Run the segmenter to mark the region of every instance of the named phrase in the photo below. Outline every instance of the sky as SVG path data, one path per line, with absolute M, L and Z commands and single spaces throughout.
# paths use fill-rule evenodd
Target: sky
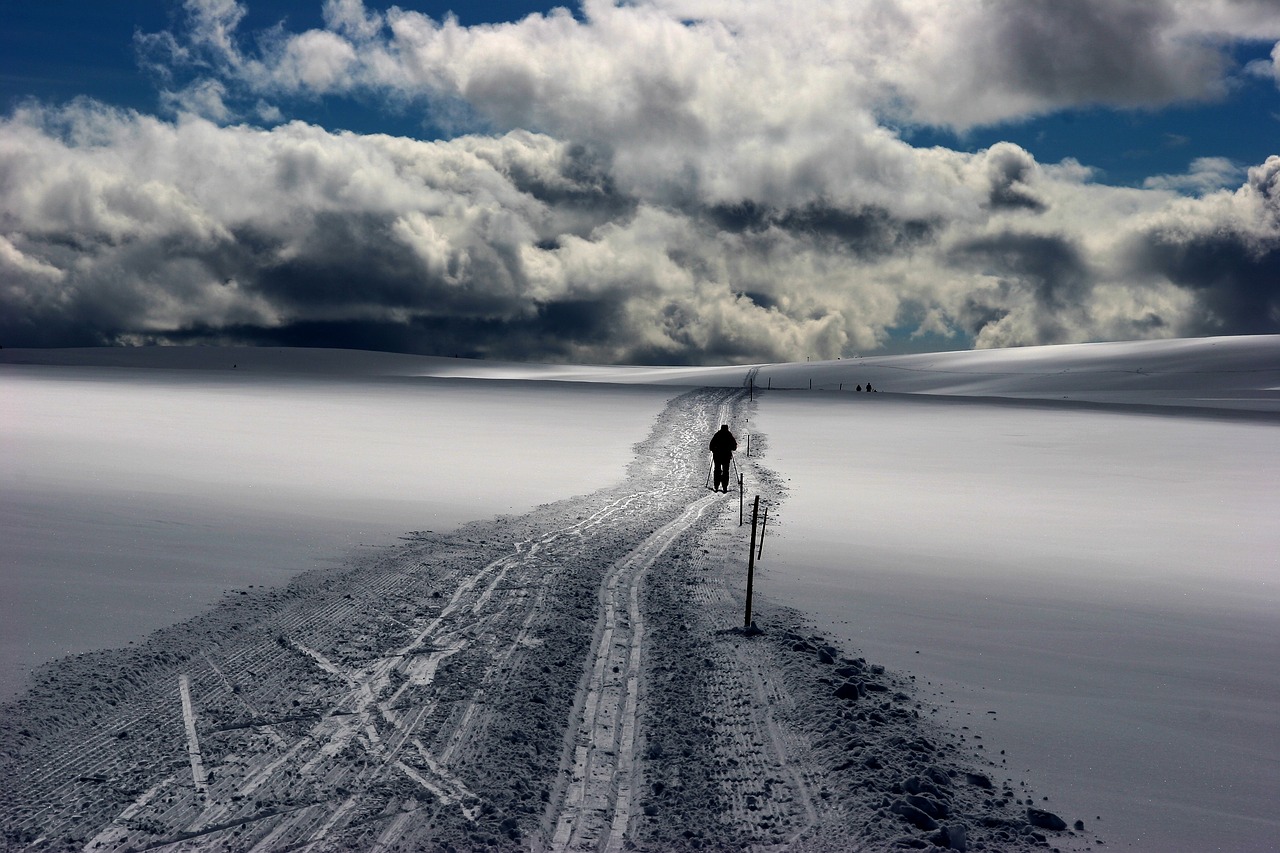
M 531 1 L 383 5 L 375 0 L 6 0 L 0 32 L 0 346 L 74 346 L 202 343 L 341 347 L 549 362 L 708 364 L 836 358 L 864 354 L 1280 331 L 1280 5 L 1273 0 L 951 0 L 639 0 L 555 6 Z

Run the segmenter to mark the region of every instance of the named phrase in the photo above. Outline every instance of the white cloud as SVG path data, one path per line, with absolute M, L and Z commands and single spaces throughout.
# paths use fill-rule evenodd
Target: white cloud
M 183 0 L 190 24 L 189 33 L 195 46 L 209 50 L 216 56 L 236 66 L 241 64 L 238 48 L 236 44 L 236 31 L 247 12 L 245 6 L 236 0 Z
M 381 13 L 367 11 L 364 6 L 362 0 L 324 0 L 323 13 L 324 20 L 328 28 L 357 41 L 364 42 L 370 41 L 378 37 L 385 23 L 384 17 Z
M 282 51 L 282 55 L 276 58 L 272 72 L 273 84 L 285 91 L 324 92 L 335 89 L 346 79 L 357 62 L 356 50 L 351 43 L 336 33 L 320 30 L 311 30 L 289 40 Z
M 1249 63 L 1245 69 L 1246 73 L 1253 76 L 1271 80 L 1280 88 L 1280 41 L 1273 48 L 1270 55 L 1270 61 L 1256 60 Z
M 4 235 L 0 235 L 0 269 L 6 269 L 12 274 L 57 282 L 62 280 L 66 276 L 63 271 L 52 265 L 35 258 L 28 257 Z
M 234 119 L 235 115 L 226 102 L 227 90 L 225 85 L 219 80 L 202 79 L 191 84 L 184 89 L 176 92 L 164 91 L 161 95 L 161 104 L 167 113 L 188 113 L 220 123 L 225 123 Z
M 0 124 L 0 168 L 12 177 L 0 191 L 0 213 L 10 228 L 0 255 L 18 285 L 0 297 L 2 314 L 81 341 L 210 338 L 326 343 L 377 328 L 411 348 L 604 361 L 754 360 L 836 355 L 874 349 L 893 328 L 914 322 L 936 334 L 963 333 L 982 346 L 1166 335 L 1205 328 L 1249 327 L 1249 315 L 1271 310 L 1280 226 L 1275 187 L 1280 157 L 1252 170 L 1243 188 L 1190 198 L 1166 191 L 1097 186 L 1075 163 L 1044 167 L 1019 147 L 1005 143 L 974 155 L 887 143 L 896 166 L 876 178 L 885 190 L 866 203 L 853 194 L 823 196 L 826 167 L 856 178 L 857 171 L 816 162 L 811 193 L 747 183 L 760 193 L 731 204 L 712 197 L 665 201 L 661 189 L 619 179 L 613 162 L 582 146 L 523 131 L 434 142 L 330 132 L 297 122 L 273 128 L 223 127 L 190 114 L 173 124 L 83 104 L 57 111 L 28 108 Z M 1203 275 L 1204 263 L 1219 264 L 1218 278 Z
M 1193 160 L 1187 173 L 1179 175 L 1160 175 L 1147 178 L 1143 183 L 1146 189 L 1168 190 L 1199 195 L 1237 185 L 1245 175 L 1245 170 L 1227 158 L 1217 157 L 1203 157 Z
M 1211 96 L 1225 85 L 1230 40 L 1280 34 L 1280 14 L 1262 2 L 1051 3 L 1046 0 L 898 0 L 857 4 L 834 0 L 651 0 L 623 5 L 590 0 L 578 18 L 563 10 L 506 24 L 466 27 L 395 7 L 378 12 L 358 0 L 326 0 L 322 30 L 242 34 L 244 6 L 231 0 L 186 0 L 191 32 L 144 37 L 142 46 L 173 75 L 174 123 L 80 104 L 63 110 L 22 109 L 0 126 L 0 213 L 23 296 L 0 311 L 85 340 L 204 339 L 341 343 L 377 336 L 387 346 L 602 361 L 755 360 L 869 351 L 901 326 L 988 344 L 1037 343 L 1245 328 L 1274 308 L 1276 244 L 1270 164 L 1244 177 L 1223 160 L 1197 160 L 1186 175 L 1156 177 L 1143 189 L 1106 187 L 1075 161 L 1046 165 L 1009 142 L 973 154 L 911 146 L 885 125 L 886 118 L 963 127 L 1081 104 L 1150 105 Z M 335 132 L 285 119 L 291 97 L 383 97 L 441 114 L 459 103 L 474 132 L 439 142 Z M 275 128 L 224 125 L 249 114 Z
M 1269 3 L 1221 0 L 1203 4 L 1160 0 L 1135 5 L 1092 0 L 1064 4 L 1045 0 L 904 0 L 859 4 L 830 0 L 762 4 L 745 0 L 650 0 L 620 5 L 600 0 L 583 4 L 581 21 L 564 9 L 506 24 L 469 27 L 398 7 L 380 13 L 358 0 L 326 0 L 326 30 L 276 34 L 258 55 L 245 54 L 235 31 L 244 9 L 229 0 L 188 0 L 193 30 L 188 46 L 249 96 L 360 94 L 420 104 L 448 123 L 451 103 L 461 103 L 483 131 L 533 130 L 597 150 L 610 159 L 614 178 L 627 190 L 664 203 L 733 203 L 747 198 L 791 207 L 820 200 L 888 206 L 908 215 L 931 215 L 948 194 L 933 189 L 952 167 L 912 150 L 882 126 L 882 118 L 962 128 L 1087 104 L 1143 107 L 1216 96 L 1226 90 L 1230 39 L 1280 36 L 1280 11 Z
M 912 121 L 965 127 L 1085 104 L 1150 106 L 1223 93 L 1231 63 L 1224 47 L 1235 39 L 1280 38 L 1280 11 L 1264 0 L 1123 3 L 1095 0 L 1061 3 L 1044 0 L 959 0 L 946 4 L 917 0 L 856 4 L 833 0 L 760 4 L 746 0 L 656 0 L 619 5 L 608 2 L 585 2 L 581 22 L 562 10 L 513 23 L 466 28 L 394 6 L 385 13 L 368 10 L 361 0 L 327 0 L 324 9 L 328 32 L 360 55 L 349 76 L 317 76 L 303 83 L 318 94 L 355 89 L 464 98 L 501 128 L 534 128 L 582 140 L 613 125 L 618 135 L 715 132 L 723 121 L 750 132 L 815 120 L 814 104 L 825 104 L 828 124 L 846 110 L 891 110 Z M 235 35 L 244 8 L 230 0 L 189 0 L 192 48 L 208 51 L 215 63 L 260 90 L 297 85 L 292 49 L 311 55 L 316 32 L 286 36 L 286 48 L 256 65 L 240 52 Z

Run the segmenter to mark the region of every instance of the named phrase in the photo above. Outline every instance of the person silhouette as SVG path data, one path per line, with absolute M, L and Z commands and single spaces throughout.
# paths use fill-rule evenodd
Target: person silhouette
M 724 424 L 713 436 L 710 442 L 709 447 L 713 457 L 714 473 L 714 481 L 713 490 L 728 492 L 729 470 L 733 455 L 738 446 L 736 439 L 730 431 L 728 425 Z

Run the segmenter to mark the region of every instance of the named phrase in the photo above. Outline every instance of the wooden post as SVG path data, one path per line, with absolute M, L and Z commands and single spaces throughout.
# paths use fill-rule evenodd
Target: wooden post
M 749 433 L 747 436 L 747 456 L 750 457 L 751 455 L 751 436 Z
M 756 532 L 757 516 L 759 505 L 759 495 L 754 498 L 753 511 L 753 516 L 750 545 L 744 624 L 744 629 L 750 629 L 752 622 L 752 611 L 753 583 L 756 543 Z
M 740 506 L 740 526 L 742 526 L 744 522 L 744 507 L 743 474 L 739 473 Z
M 771 377 L 769 377 L 767 381 L 767 390 L 771 390 Z
M 765 532 L 767 528 L 767 521 L 769 508 L 766 504 L 763 517 L 761 524 L 759 544 L 758 550 L 756 556 L 757 560 L 761 559 L 763 547 L 763 541 L 765 536 Z

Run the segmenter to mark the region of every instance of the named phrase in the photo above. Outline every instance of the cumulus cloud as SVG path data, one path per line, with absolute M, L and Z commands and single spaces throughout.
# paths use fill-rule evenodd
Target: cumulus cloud
M 749 0 L 587 0 L 577 17 L 563 10 L 506 24 L 466 27 L 395 7 L 377 11 L 359 0 L 325 0 L 321 29 L 243 33 L 245 7 L 236 0 L 185 0 L 185 29 L 140 37 L 139 48 L 161 78 L 168 120 L 78 103 L 57 109 L 27 105 L 0 122 L 0 340 L 7 344 L 216 341 L 352 346 L 574 361 L 711 362 L 829 357 L 873 350 L 894 330 L 949 335 L 983 346 L 1280 328 L 1274 285 L 1279 242 L 1274 161 L 1241 174 L 1221 160 L 1197 160 L 1186 175 L 1156 177 L 1143 188 L 1109 188 L 1072 160 L 1046 165 L 1008 142 L 972 154 L 908 145 L 888 120 L 964 127 L 1082 104 L 1142 106 L 1213 96 L 1226 85 L 1232 39 L 1280 36 L 1280 17 L 1264 2 L 1062 3 L 962 0 L 943 8 L 929 0 L 861 4 L 815 0 L 763 4 Z M 335 96 L 391 99 L 459 132 L 439 142 L 335 132 L 286 119 L 289 99 Z
M 930 0 L 898 0 L 869 4 L 814 0 L 763 4 L 749 0 L 650 0 L 625 4 L 596 0 L 582 3 L 580 18 L 563 9 L 504 24 L 468 27 L 397 7 L 376 12 L 359 0 L 327 0 L 323 30 L 236 37 L 244 9 L 234 0 L 187 0 L 189 32 L 145 37 L 143 43 L 171 55 L 170 72 L 212 73 L 249 102 L 289 95 L 382 97 L 417 106 L 443 125 L 462 115 L 466 131 L 532 130 L 594 148 L 610 159 L 616 181 L 671 205 L 689 200 L 731 204 L 748 199 L 786 207 L 828 201 L 902 207 L 905 216 L 929 215 L 937 197 L 927 162 L 884 126 L 884 120 L 967 128 L 1082 105 L 1145 107 L 1218 96 L 1228 88 L 1232 39 L 1280 37 L 1280 14 L 1261 0 L 1119 4 L 1106 0 L 962 0 L 942 6 Z
M 1204 157 L 1193 160 L 1187 173 L 1181 174 L 1151 176 L 1144 181 L 1144 188 L 1170 190 L 1200 195 L 1230 187 L 1239 183 L 1245 174 L 1245 170 L 1227 158 L 1217 157 Z
M 1280 88 L 1280 42 L 1272 48 L 1269 61 L 1256 60 L 1246 65 L 1246 72 L 1254 76 L 1274 81 L 1276 85 Z
M 233 120 L 236 116 L 226 102 L 227 88 L 220 80 L 202 79 L 190 84 L 180 91 L 162 91 L 161 96 L 161 106 L 168 114 L 190 114 L 206 118 L 212 121 L 223 123 Z
M 257 91 L 305 87 L 316 94 L 368 90 L 463 98 L 502 129 L 525 127 L 578 138 L 612 123 L 620 132 L 715 133 L 717 121 L 792 124 L 798 113 L 813 121 L 812 99 L 825 98 L 834 127 L 840 110 L 871 107 L 895 112 L 906 120 L 966 127 L 1079 105 L 1150 106 L 1217 96 L 1224 92 L 1232 66 L 1228 47 L 1239 39 L 1280 39 L 1280 15 L 1268 0 L 1155 0 L 1120 4 L 1107 0 L 957 0 L 942 6 L 929 0 L 900 0 L 871 4 L 813 0 L 761 4 L 747 0 L 651 0 L 618 5 L 610 0 L 586 0 L 579 20 L 563 9 L 507 24 L 468 28 L 397 7 L 381 12 L 367 9 L 362 0 L 325 0 L 326 29 L 282 35 L 255 56 L 242 51 L 235 33 L 245 10 L 236 0 L 186 0 L 189 25 L 186 38 L 157 37 L 177 59 L 202 61 Z M 737 111 L 729 109 L 729 95 L 752 96 Z
M 837 355 L 852 338 L 870 344 L 848 296 L 836 297 L 848 278 L 836 258 L 854 258 L 863 250 L 841 230 L 771 224 L 737 234 L 724 234 L 695 212 L 663 208 L 619 193 L 602 164 L 585 149 L 526 132 L 434 142 L 339 134 L 296 123 L 269 130 L 221 126 L 192 115 L 174 123 L 82 104 L 56 112 L 29 108 L 3 123 L 1 208 L 16 237 L 0 246 L 13 279 L 5 294 L 0 331 L 8 340 L 96 342 L 241 339 L 354 345 L 378 336 L 415 350 L 605 360 L 673 361 L 786 356 L 798 350 Z M 742 295 L 742 286 L 779 297 L 767 306 Z M 747 257 L 757 258 L 770 274 L 744 270 Z M 811 283 L 829 290 L 830 300 L 808 290 Z M 885 316 L 864 327 L 882 329 Z
M 1174 204 L 1138 228 L 1132 241 L 1132 264 L 1137 271 L 1159 276 L 1196 294 L 1199 310 L 1193 322 L 1196 333 L 1275 333 L 1280 327 L 1280 156 L 1272 156 L 1263 164 L 1249 169 L 1246 182 L 1234 192 L 1221 191 L 1196 202 L 1185 200 Z

